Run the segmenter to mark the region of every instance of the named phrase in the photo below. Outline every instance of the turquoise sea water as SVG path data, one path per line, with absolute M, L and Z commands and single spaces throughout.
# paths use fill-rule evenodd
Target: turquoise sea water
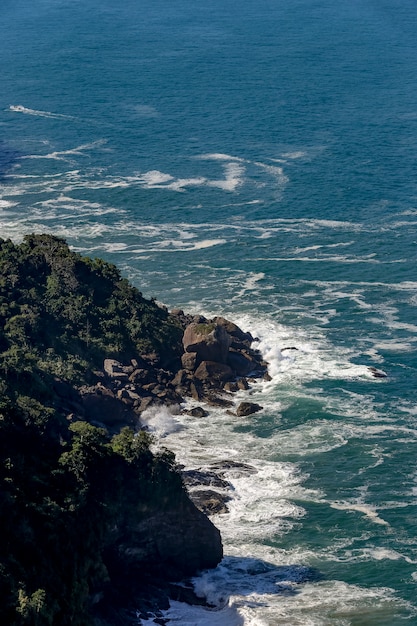
M 228 472 L 234 488 L 229 514 L 212 518 L 222 532 L 226 556 L 219 568 L 196 579 L 196 589 L 207 594 L 217 609 L 210 611 L 175 603 L 167 614 L 173 624 L 223 626 L 394 626 L 417 623 L 417 401 L 416 397 L 417 361 L 417 5 L 409 0 L 246 0 L 236 1 L 127 0 L 119 5 L 108 0 L 3 0 L 0 9 L 0 236 L 19 240 L 25 233 L 46 231 L 64 236 L 77 251 L 115 261 L 144 294 L 190 311 L 225 315 L 251 330 L 268 360 L 273 381 L 255 386 L 253 398 L 265 407 L 261 413 L 240 420 L 215 410 L 204 420 L 165 413 L 148 415 L 148 423 L 187 466 L 204 467 L 224 458 L 247 463 L 257 470 L 251 473 Z M 375 379 L 370 366 L 388 375 Z

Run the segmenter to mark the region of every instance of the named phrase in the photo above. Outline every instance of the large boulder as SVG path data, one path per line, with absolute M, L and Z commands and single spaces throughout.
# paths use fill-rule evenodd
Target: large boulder
M 224 383 L 234 379 L 234 372 L 228 365 L 213 361 L 209 361 L 203 360 L 194 373 L 194 377 L 203 382 L 214 384 Z
M 260 369 L 260 365 L 259 360 L 257 360 L 247 351 L 241 351 L 239 352 L 234 350 L 229 352 L 227 362 L 230 367 L 234 370 L 237 376 L 246 376 Z
M 236 413 L 237 416 L 247 416 L 262 410 L 263 408 L 262 406 L 256 403 L 248 402 L 241 402 L 237 408 Z
M 120 399 L 109 389 L 99 383 L 92 387 L 84 387 L 80 389 L 84 411 L 87 421 L 101 425 L 111 429 L 119 430 L 122 426 L 133 426 L 137 423 L 137 418 L 127 405 Z
M 214 322 L 198 323 L 193 322 L 186 327 L 183 337 L 183 345 L 185 353 L 196 353 L 196 366 L 202 361 L 212 361 L 220 363 L 226 363 L 229 350 L 232 340 L 225 327 Z
M 232 338 L 232 340 L 236 340 L 246 345 L 246 346 L 250 346 L 254 339 L 250 332 L 245 332 L 238 326 L 234 323 L 220 316 L 214 317 L 214 322 L 218 325 L 223 327 Z
M 103 367 L 105 374 L 111 379 L 115 379 L 124 380 L 128 379 L 129 375 L 133 372 L 134 368 L 133 366 L 124 366 L 118 360 L 108 358 L 104 360 Z

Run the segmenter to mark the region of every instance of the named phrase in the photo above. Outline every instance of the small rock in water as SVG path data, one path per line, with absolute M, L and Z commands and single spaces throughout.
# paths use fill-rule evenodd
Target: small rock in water
M 237 416 L 247 416 L 257 412 L 263 409 L 263 407 L 256 403 L 248 402 L 241 402 L 237 408 L 236 413 Z
M 387 374 L 384 371 L 380 370 L 379 370 L 373 366 L 368 367 L 374 377 L 377 378 L 387 378 Z

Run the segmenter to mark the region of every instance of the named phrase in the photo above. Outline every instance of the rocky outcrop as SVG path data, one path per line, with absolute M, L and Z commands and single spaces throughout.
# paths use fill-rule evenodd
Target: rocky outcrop
M 164 623 L 160 609 L 168 609 L 170 596 L 178 600 L 179 588 L 172 582 L 179 581 L 183 586 L 184 580 L 202 570 L 215 567 L 222 559 L 223 553 L 220 533 L 204 513 L 191 501 L 182 484 L 178 474 L 170 474 L 144 491 L 141 482 L 142 498 L 133 497 L 136 489 L 135 481 L 126 476 L 127 480 L 120 485 L 117 513 L 114 517 L 103 540 L 105 547 L 103 558 L 104 571 L 98 574 L 97 586 L 92 603 L 96 626 L 133 625 L 138 623 L 138 616 L 144 620 L 152 619 L 152 623 Z M 198 600 L 190 593 L 182 598 L 191 603 L 206 604 L 202 599 Z
M 183 337 L 183 346 L 186 354 L 191 353 L 196 355 L 196 363 L 197 367 L 202 361 L 210 361 L 220 363 L 226 363 L 228 353 L 232 340 L 225 327 L 213 322 L 206 321 L 199 323 L 191 323 L 186 328 Z
M 203 382 L 214 384 L 212 383 L 218 384 L 225 383 L 234 379 L 235 375 L 232 369 L 228 365 L 218 362 L 205 360 L 200 363 L 194 373 L 194 377 Z
M 160 506 L 148 509 L 145 513 L 125 519 L 121 518 L 112 533 L 112 543 L 109 548 L 113 569 L 117 569 L 121 576 L 128 578 L 134 573 L 137 577 L 145 567 L 146 575 L 152 575 L 162 580 L 178 580 L 202 570 L 215 567 L 223 557 L 220 533 L 208 518 L 192 503 L 184 492 L 183 497 L 162 510 Z
M 208 515 L 212 515 L 225 514 L 229 512 L 228 502 L 232 499 L 233 489 L 232 485 L 228 479 L 232 477 L 240 477 L 257 472 L 253 467 L 246 464 L 230 460 L 225 460 L 211 465 L 208 469 L 192 469 L 194 470 L 183 469 L 182 474 L 183 480 L 188 490 L 190 498 L 199 509 Z
M 184 328 L 183 339 L 184 352 L 177 361 L 174 369 L 166 370 L 161 367 L 159 361 L 151 354 L 136 355 L 127 364 L 111 358 L 104 359 L 102 372 L 96 371 L 96 382 L 75 389 L 57 378 L 54 383 L 60 408 L 70 421 L 84 419 L 95 425 L 106 427 L 112 434 L 127 425 L 136 429 L 141 429 L 141 414 L 153 405 L 180 405 L 187 396 L 211 406 L 233 408 L 234 404 L 232 397 L 235 392 L 249 389 L 251 379 L 268 377 L 267 366 L 260 353 L 252 348 L 253 337 L 222 316 L 209 320 L 201 316 L 193 317 L 185 315 L 181 310 L 172 314 Z M 238 408 L 236 415 L 248 415 L 260 409 L 253 405 L 251 410 Z M 200 409 L 201 417 L 206 414 L 205 409 Z

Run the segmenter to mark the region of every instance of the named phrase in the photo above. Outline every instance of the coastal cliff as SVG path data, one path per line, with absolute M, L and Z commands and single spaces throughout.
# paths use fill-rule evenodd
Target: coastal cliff
M 137 607 L 153 608 L 167 602 L 170 583 L 217 565 L 222 557 L 221 537 L 218 530 L 190 498 L 172 452 L 154 446 L 153 438 L 145 429 L 141 416 L 150 406 L 174 405 L 179 411 L 187 395 L 204 404 L 234 408 L 233 391 L 248 388 L 252 376 L 267 376 L 265 363 L 251 345 L 253 338 L 229 321 L 219 317 L 209 320 L 169 310 L 146 298 L 122 277 L 116 267 L 99 259 L 89 259 L 71 251 L 64 240 L 50 235 L 30 235 L 19 245 L 0 239 L 0 458 L 1 462 L 0 521 L 0 615 L 2 624 L 82 625 L 127 623 L 138 618 Z M 247 405 L 247 412 L 259 410 L 259 405 Z M 206 415 L 204 407 L 193 407 L 201 416 Z

